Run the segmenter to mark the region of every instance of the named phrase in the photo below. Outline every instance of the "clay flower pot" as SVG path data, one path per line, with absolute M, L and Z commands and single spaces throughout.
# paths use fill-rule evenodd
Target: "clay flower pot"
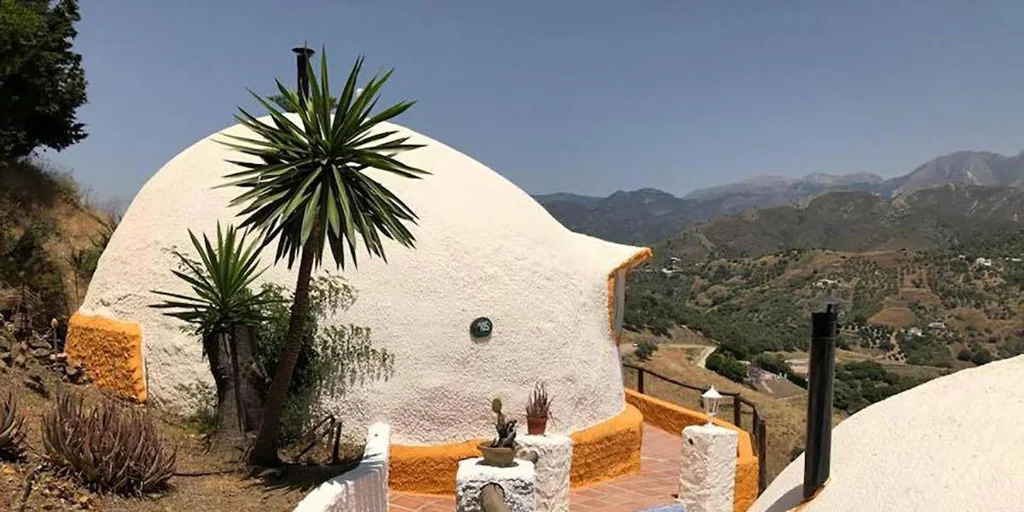
M 484 463 L 488 465 L 500 467 L 508 467 L 513 465 L 518 446 L 510 447 L 491 447 L 489 442 L 484 442 L 477 446 L 483 457 Z
M 544 435 L 546 430 L 547 417 L 535 417 L 527 416 L 527 429 L 529 435 Z

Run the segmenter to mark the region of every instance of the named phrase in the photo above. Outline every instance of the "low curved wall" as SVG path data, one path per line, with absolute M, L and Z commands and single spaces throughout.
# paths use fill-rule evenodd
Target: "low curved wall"
M 707 422 L 707 415 L 687 409 L 672 403 L 641 394 L 631 389 L 626 389 L 626 401 L 642 413 L 644 421 L 675 435 L 680 435 L 686 426 L 703 424 Z M 741 512 L 747 510 L 754 502 L 758 495 L 758 474 L 759 462 L 755 453 L 751 435 L 744 430 L 732 424 L 715 418 L 713 421 L 716 425 L 736 431 L 738 435 L 737 461 L 734 502 L 734 510 Z
M 354 469 L 325 482 L 304 497 L 292 512 L 344 512 L 351 511 L 372 512 L 387 512 L 389 508 L 388 497 L 388 474 L 390 427 L 386 424 L 379 423 L 369 426 L 362 462 Z
M 643 416 L 635 407 L 627 405 L 620 414 L 609 420 L 570 435 L 573 442 L 573 457 L 570 479 L 572 487 L 585 486 L 639 472 Z M 392 490 L 422 494 L 454 495 L 458 461 L 479 456 L 478 445 L 487 439 L 476 439 L 463 442 L 440 445 L 418 446 L 393 445 L 391 449 L 390 484 Z

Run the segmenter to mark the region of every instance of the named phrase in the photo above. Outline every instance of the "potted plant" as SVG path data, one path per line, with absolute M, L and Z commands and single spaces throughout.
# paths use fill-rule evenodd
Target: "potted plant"
M 543 435 L 546 430 L 546 425 L 550 415 L 550 409 L 551 399 L 548 394 L 544 383 L 541 382 L 536 384 L 526 408 L 528 433 L 530 435 Z
M 481 443 L 478 447 L 483 456 L 484 463 L 492 466 L 507 467 L 513 465 L 518 445 L 515 441 L 517 420 L 506 421 L 503 413 L 501 400 L 496 398 L 492 402 L 492 409 L 496 415 L 495 428 L 498 436 L 491 442 Z

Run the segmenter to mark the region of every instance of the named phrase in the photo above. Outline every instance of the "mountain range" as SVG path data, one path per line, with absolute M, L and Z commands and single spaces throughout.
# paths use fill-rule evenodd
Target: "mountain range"
M 874 196 L 879 203 L 940 185 L 957 184 L 993 187 L 1024 188 L 1024 152 L 1010 157 L 990 152 L 960 151 L 936 158 L 899 177 L 885 179 L 875 174 L 863 173 L 842 175 L 812 174 L 799 178 L 779 176 L 759 176 L 724 185 L 692 191 L 682 198 L 650 187 L 628 192 L 620 190 L 605 198 L 561 193 L 534 196 L 550 213 L 571 230 L 622 243 L 650 244 L 680 232 L 694 224 L 724 215 L 735 215 L 755 209 L 798 204 L 823 194 L 836 193 L 858 193 L 853 196 Z

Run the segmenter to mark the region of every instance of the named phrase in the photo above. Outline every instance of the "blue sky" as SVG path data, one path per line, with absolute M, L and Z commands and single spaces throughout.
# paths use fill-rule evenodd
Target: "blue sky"
M 231 124 L 236 106 L 254 107 L 244 88 L 271 94 L 275 77 L 294 85 L 293 46 L 307 40 L 314 49 L 326 45 L 335 76 L 341 77 L 358 54 L 366 54 L 368 69 L 397 68 L 384 94 L 386 100 L 410 98 L 420 102 L 399 121 L 487 164 L 531 193 L 565 191 L 604 196 L 618 189 L 656 187 L 676 194 L 761 174 L 803 175 L 812 172 L 902 174 L 933 157 L 963 148 L 1015 154 L 1024 148 L 1024 1 L 967 1 L 679 1 L 358 1 L 185 0 L 172 2 L 84 1 L 77 45 L 89 80 L 89 103 L 78 111 L 91 136 L 82 143 L 50 158 L 91 187 L 97 196 L 129 198 L 169 159 L 195 141 Z

